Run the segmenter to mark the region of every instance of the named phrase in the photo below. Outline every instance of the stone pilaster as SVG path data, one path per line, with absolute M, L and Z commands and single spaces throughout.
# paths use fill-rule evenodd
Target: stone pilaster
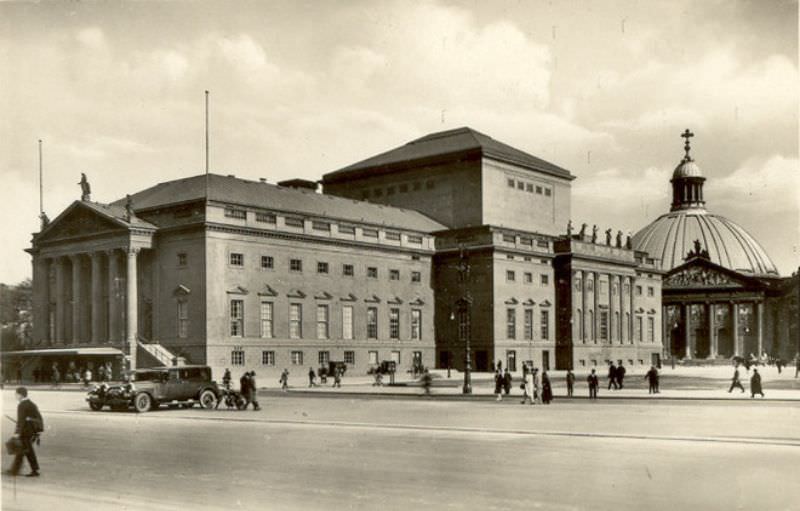
M 131 370 L 136 369 L 136 364 L 138 329 L 138 319 L 137 260 L 139 249 L 133 248 L 129 248 L 126 253 L 127 257 L 127 269 L 126 282 L 127 286 L 126 301 L 126 336 L 129 352 Z
M 72 328 L 71 337 L 72 343 L 77 344 L 82 340 L 82 301 L 81 290 L 82 276 L 81 255 L 71 255 L 70 258 L 72 264 Z

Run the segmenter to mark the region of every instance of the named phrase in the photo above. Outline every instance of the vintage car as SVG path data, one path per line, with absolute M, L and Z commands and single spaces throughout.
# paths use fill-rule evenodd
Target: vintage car
M 131 405 L 139 413 L 158 408 L 162 404 L 176 404 L 192 406 L 196 403 L 207 409 L 214 409 L 222 393 L 216 383 L 211 380 L 211 369 L 207 366 L 179 366 L 142 369 L 133 372 L 128 382 L 118 385 L 101 384 L 88 393 L 87 400 L 91 409 L 97 412 L 107 405 L 113 410 L 127 410 Z

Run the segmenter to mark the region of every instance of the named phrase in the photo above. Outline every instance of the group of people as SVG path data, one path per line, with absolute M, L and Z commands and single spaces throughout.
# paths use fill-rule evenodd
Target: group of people
M 327 384 L 328 371 L 324 368 L 320 368 L 317 375 L 313 368 L 309 368 L 308 376 L 309 382 L 309 388 L 317 386 L 321 384 Z M 333 375 L 334 381 L 332 387 L 337 388 L 341 388 L 341 382 L 344 372 L 344 368 L 338 365 L 333 371 Z M 317 383 L 317 378 L 319 376 L 320 383 Z M 288 378 L 288 371 L 284 370 L 286 372 Z
M 551 382 L 546 370 L 542 370 L 540 375 L 539 369 L 534 367 L 529 367 L 527 364 L 523 366 L 523 382 L 519 385 L 523 392 L 522 404 L 528 403 L 532 405 L 537 403 L 544 404 L 549 404 L 553 399 L 552 387 Z M 506 368 L 506 372 L 503 376 L 508 373 L 509 388 L 510 390 L 511 377 Z
M 242 410 L 246 410 L 252 403 L 254 412 L 260 410 L 261 408 L 258 402 L 257 394 L 256 373 L 252 370 L 244 373 L 240 378 L 240 393 L 245 403 L 241 407 Z M 226 368 L 222 380 L 224 393 L 226 397 L 231 390 L 231 385 L 232 377 L 229 369 Z M 226 403 L 229 401 L 226 398 Z
M 764 399 L 764 395 L 761 380 L 761 376 L 756 367 L 752 367 L 753 373 L 750 379 L 750 384 L 751 398 L 754 398 L 757 393 Z M 745 390 L 741 382 L 739 371 L 739 364 L 735 364 L 734 371 L 732 378 L 732 381 L 728 393 L 732 392 L 734 388 L 740 389 L 741 393 L 745 393 Z

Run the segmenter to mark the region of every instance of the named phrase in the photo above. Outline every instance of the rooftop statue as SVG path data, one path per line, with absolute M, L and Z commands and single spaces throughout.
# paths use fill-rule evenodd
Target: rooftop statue
M 597 238 L 598 228 L 596 224 L 594 225 L 593 226 L 591 242 L 593 243 L 595 243 L 597 242 Z
M 616 247 L 618 248 L 622 248 L 622 237 L 623 235 L 621 230 L 618 230 L 616 237 Z
M 612 240 L 612 228 L 611 230 L 610 228 L 605 231 L 606 237 L 606 244 L 607 246 L 611 246 Z
M 88 181 L 85 173 L 81 173 L 81 179 L 79 183 L 78 183 L 81 187 L 81 201 L 90 201 L 91 189 L 90 185 Z

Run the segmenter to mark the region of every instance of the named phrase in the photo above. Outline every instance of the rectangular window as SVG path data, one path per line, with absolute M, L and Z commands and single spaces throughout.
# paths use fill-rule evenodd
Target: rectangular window
M 240 337 L 244 335 L 243 329 L 244 307 L 244 301 L 236 299 L 230 302 L 230 336 Z
M 541 248 L 548 248 L 549 246 L 549 244 L 547 240 L 537 240 L 537 246 Z
M 356 364 L 355 363 L 355 352 L 353 351 L 344 351 L 344 360 L 345 364 L 352 365 Z
M 376 307 L 367 307 L 367 339 L 378 339 L 378 313 Z
M 353 307 L 348 305 L 342 307 L 342 339 L 349 340 L 353 339 Z
M 653 297 L 654 295 L 654 287 L 650 286 L 648 286 L 647 289 L 647 296 L 649 297 Z
M 549 197 L 550 195 L 551 197 L 551 189 L 547 188 L 545 188 L 544 191 L 544 195 Z
M 188 258 L 186 253 L 178 253 L 177 256 L 177 264 L 182 267 L 186 266 Z
M 540 277 L 541 286 L 548 286 L 549 284 L 549 275 L 545 274 L 542 274 Z
M 262 351 L 262 365 L 265 366 L 274 366 L 275 364 L 275 352 L 273 351 Z
M 502 237 L 503 242 L 507 243 L 511 243 L 511 244 L 515 243 L 516 239 L 514 235 L 510 235 L 504 234 Z
M 362 229 L 362 233 L 364 237 L 378 238 L 378 230 L 374 229 Z
M 273 317 L 274 307 L 272 302 L 262 301 L 260 305 L 260 315 L 261 337 L 264 338 L 271 338 L 274 336 L 273 323 Z
M 385 239 L 393 241 L 400 241 L 401 237 L 400 233 L 398 232 L 386 231 L 385 234 Z
M 507 329 L 507 339 L 516 339 L 516 310 L 508 308 L 507 311 L 507 319 L 506 323 Z
M 643 319 L 641 316 L 637 316 L 636 319 L 636 333 L 635 331 L 637 341 L 641 343 L 643 339 Z
M 526 186 L 526 192 L 533 193 L 534 189 L 533 185 L 531 183 L 527 183 Z
M 638 285 L 635 288 L 635 292 L 636 296 L 641 296 L 642 294 L 643 289 L 642 286 Z
M 235 208 L 230 207 L 226 207 L 224 211 L 224 215 L 225 217 L 241 219 L 246 219 L 246 210 Z
M 422 322 L 422 311 L 419 309 L 411 309 L 411 340 L 421 340 Z
M 261 256 L 261 268 L 264 269 L 273 269 L 274 267 L 274 260 L 272 256 Z
M 369 364 L 374 365 L 378 364 L 379 357 L 377 351 L 370 351 L 369 350 L 368 355 Z
M 329 272 L 329 264 L 326 262 L 318 262 L 317 265 L 317 273 L 322 274 L 328 274 Z
M 391 308 L 389 312 L 389 337 L 392 339 L 399 339 L 400 335 L 400 314 L 398 308 Z
M 290 259 L 290 261 L 289 270 L 293 272 L 302 272 L 302 260 L 298 259 Z
M 536 188 L 536 192 L 537 194 L 541 194 L 543 193 L 543 189 L 542 187 L 537 185 Z
M 284 220 L 284 224 L 289 227 L 303 228 L 304 226 L 304 221 L 302 218 L 296 217 L 285 217 Z
M 312 221 L 312 229 L 317 231 L 330 232 L 331 223 L 320 221 Z
M 329 339 L 329 310 L 328 305 L 322 305 L 317 305 L 317 312 L 316 316 L 317 324 L 317 339 Z
M 533 340 L 534 323 L 533 325 L 534 312 L 533 309 L 528 308 L 524 310 L 524 340 Z
M 349 225 L 340 224 L 337 229 L 339 233 L 343 234 L 354 235 L 355 233 L 355 226 Z
M 655 334 L 654 336 L 655 328 L 655 319 L 652 317 L 648 317 L 648 323 L 647 338 L 648 342 L 653 343 L 655 342 Z
M 541 340 L 549 340 L 549 311 L 543 310 L 541 313 Z
M 408 235 L 407 239 L 408 243 L 413 244 L 421 245 L 423 240 L 423 236 L 412 235 Z
M 413 283 L 417 283 L 421 282 L 421 272 L 417 271 L 412 271 L 411 274 L 411 282 Z
M 188 338 L 188 303 L 184 300 L 177 301 L 178 331 L 177 333 L 179 338 Z
M 525 246 L 529 246 L 529 247 L 533 245 L 533 240 L 532 238 L 524 237 L 520 237 L 520 244 Z M 530 260 L 529 256 L 524 260 Z
M 327 369 L 329 361 L 330 361 L 330 355 L 329 351 L 319 351 L 318 354 L 318 362 L 321 367 L 325 367 Z
M 531 284 L 533 280 L 533 274 L 530 272 L 525 272 L 524 275 L 524 283 L 527 284 Z
M 289 337 L 295 339 L 302 338 L 302 304 L 294 303 L 290 304 L 289 325 Z
M 509 282 L 514 282 L 515 280 L 515 272 L 511 270 L 507 270 L 506 273 L 506 280 Z
M 522 190 L 524 190 L 525 184 L 525 183 L 521 181 L 517 181 L 517 189 Z
M 394 362 L 399 366 L 401 362 L 401 352 L 399 351 L 392 351 L 391 353 L 390 360 Z
M 276 216 L 271 213 L 260 212 L 256 212 L 256 221 L 261 223 L 265 223 L 276 224 Z
M 245 355 L 244 351 L 240 350 L 232 350 L 231 353 L 231 365 L 236 366 L 245 366 Z
M 370 278 L 378 278 L 378 271 L 377 267 L 367 267 L 367 277 Z
M 600 340 L 608 340 L 608 311 L 600 311 Z
M 507 186 L 511 188 L 515 188 L 515 180 L 510 178 L 508 179 L 507 180 Z
M 394 269 L 390 269 L 389 272 L 389 280 L 394 280 L 392 281 L 400 280 L 400 274 L 399 270 Z
M 354 266 L 351 264 L 343 264 L 342 267 L 342 275 L 344 276 L 348 276 L 352 277 L 354 274 Z
M 244 265 L 244 258 L 243 254 L 239 253 L 230 253 L 229 258 L 229 264 L 232 266 L 238 266 L 240 267 Z
M 298 365 L 302 366 L 303 364 L 303 352 L 301 351 L 292 351 L 291 354 L 291 361 L 292 365 Z

